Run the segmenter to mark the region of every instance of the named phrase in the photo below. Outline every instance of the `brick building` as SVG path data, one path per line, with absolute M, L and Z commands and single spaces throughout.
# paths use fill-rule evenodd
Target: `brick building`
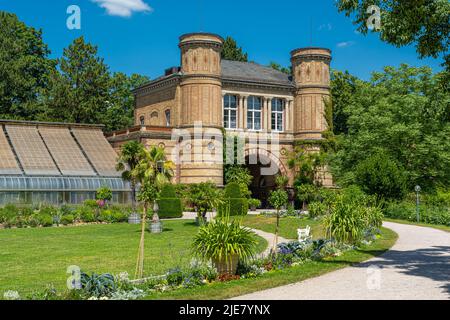
M 323 48 L 304 48 L 291 51 L 292 76 L 258 64 L 221 60 L 223 38 L 215 34 L 203 33 L 193 33 L 180 36 L 181 66 L 167 69 L 164 75 L 136 89 L 135 127 L 108 134 L 107 139 L 118 152 L 123 143 L 130 140 L 139 140 L 148 146 L 157 145 L 164 147 L 170 159 L 177 163 L 175 183 L 192 183 L 212 181 L 218 185 L 224 185 L 223 162 L 217 160 L 223 159 L 223 136 L 239 136 L 242 142 L 237 149 L 237 155 L 249 168 L 255 177 L 251 187 L 254 196 L 264 198 L 274 185 L 274 177 L 277 172 L 287 175 L 292 185 L 295 173 L 289 170 L 287 162 L 296 142 L 303 140 L 320 140 L 327 125 L 324 116 L 324 100 L 330 96 L 330 73 L 331 51 Z M 325 185 L 331 185 L 330 175 L 324 174 L 321 179 Z M 276 168 L 276 172 L 262 173 L 262 167 Z

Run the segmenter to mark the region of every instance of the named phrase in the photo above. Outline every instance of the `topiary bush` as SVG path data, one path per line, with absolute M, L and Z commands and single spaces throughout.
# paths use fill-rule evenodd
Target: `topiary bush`
M 240 185 L 237 183 L 230 183 L 225 187 L 224 196 L 224 200 L 223 204 L 219 206 L 218 212 L 218 216 L 224 216 L 229 214 L 231 216 L 247 215 L 249 209 L 248 198 L 242 197 Z
M 159 210 L 158 214 L 161 219 L 167 218 L 181 218 L 183 213 L 183 209 L 181 199 L 178 197 L 174 186 L 170 184 L 166 184 L 162 189 L 160 195 L 160 199 L 157 201 L 159 206 Z

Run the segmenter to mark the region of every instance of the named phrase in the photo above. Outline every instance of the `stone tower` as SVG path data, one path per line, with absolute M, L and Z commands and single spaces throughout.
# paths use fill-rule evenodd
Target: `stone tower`
M 223 38 L 215 34 L 203 33 L 192 33 L 181 36 L 179 45 L 181 52 L 181 65 L 182 79 L 180 84 L 181 90 L 181 105 L 180 128 L 191 134 L 191 141 L 181 142 L 179 147 L 182 155 L 179 179 L 180 183 L 195 183 L 211 181 L 218 185 L 223 185 L 223 180 L 222 127 L 223 118 L 222 109 L 221 53 L 223 45 Z
M 291 51 L 291 59 L 296 90 L 295 97 L 294 129 L 295 140 L 321 139 L 323 131 L 327 130 L 327 124 L 324 115 L 325 110 L 324 99 L 330 98 L 330 72 L 331 50 L 322 48 L 304 48 Z

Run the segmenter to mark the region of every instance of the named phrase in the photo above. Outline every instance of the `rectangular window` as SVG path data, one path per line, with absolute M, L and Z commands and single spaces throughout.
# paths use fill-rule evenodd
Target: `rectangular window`
M 250 96 L 249 98 L 248 96 L 247 107 L 247 129 L 252 130 L 261 130 L 262 99 L 259 97 Z
M 272 99 L 272 106 L 271 123 L 271 127 L 273 131 L 283 131 L 283 125 L 284 105 L 284 100 L 275 98 L 277 99 Z
M 236 129 L 237 127 L 237 97 L 233 95 L 228 95 L 228 94 L 224 96 L 224 128 L 227 129 Z

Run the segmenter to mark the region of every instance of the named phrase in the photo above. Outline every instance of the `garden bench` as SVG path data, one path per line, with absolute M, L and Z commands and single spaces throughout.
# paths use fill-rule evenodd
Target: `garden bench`
M 312 238 L 311 235 L 311 228 L 312 227 L 308 226 L 304 229 L 299 229 L 297 230 L 298 234 L 298 241 L 301 242 L 308 240 Z

